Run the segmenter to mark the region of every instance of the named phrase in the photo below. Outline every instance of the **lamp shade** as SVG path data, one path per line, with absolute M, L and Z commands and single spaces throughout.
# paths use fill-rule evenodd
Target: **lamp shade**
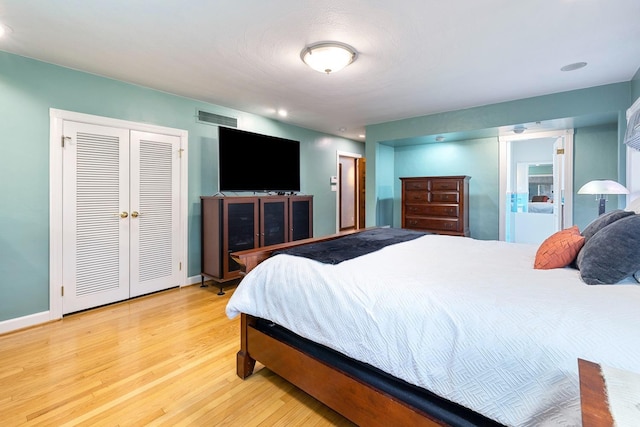
M 578 190 L 578 194 L 629 194 L 629 190 L 625 187 L 617 182 L 612 180 L 594 180 L 589 182 L 584 185 Z
M 322 42 L 307 46 L 301 51 L 300 56 L 303 62 L 314 70 L 328 74 L 339 71 L 354 61 L 357 56 L 357 52 L 350 46 L 342 43 L 334 42 Z

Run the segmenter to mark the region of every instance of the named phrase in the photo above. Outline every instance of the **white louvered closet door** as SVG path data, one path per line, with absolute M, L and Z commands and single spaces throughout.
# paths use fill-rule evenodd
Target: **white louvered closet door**
M 129 130 L 65 121 L 63 127 L 64 142 L 63 157 L 63 310 L 65 314 L 129 298 L 129 219 L 128 215 L 129 195 Z
M 180 137 L 135 131 L 131 131 L 131 231 L 130 242 L 131 246 L 130 297 L 137 296 L 165 289 L 179 285 L 179 258 L 178 254 L 179 218 L 179 195 Z
M 64 121 L 65 146 L 63 156 L 63 314 L 70 313 L 126 299 L 179 285 L 179 178 L 180 138 L 176 137 L 68 121 Z

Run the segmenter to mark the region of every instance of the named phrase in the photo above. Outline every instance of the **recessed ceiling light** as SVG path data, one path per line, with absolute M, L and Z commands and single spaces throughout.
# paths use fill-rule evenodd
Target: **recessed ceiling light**
M 346 132 L 347 128 L 345 127 L 340 127 L 339 130 L 341 132 Z
M 441 136 L 437 136 L 435 139 L 435 141 L 440 142 L 441 142 L 445 140 L 445 137 Z
M 362 134 L 357 135 L 361 138 L 365 138 L 365 136 L 366 135 Z
M 288 116 L 288 112 L 287 111 L 283 109 L 279 109 L 277 113 L 278 113 L 278 115 L 282 117 L 286 117 Z
M 570 64 L 564 66 L 559 70 L 563 71 L 571 71 L 579 69 L 584 67 L 588 64 L 585 62 L 578 62 Z

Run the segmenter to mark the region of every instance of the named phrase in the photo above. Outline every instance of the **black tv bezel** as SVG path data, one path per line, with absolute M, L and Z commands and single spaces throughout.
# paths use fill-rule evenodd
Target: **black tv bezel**
M 218 184 L 219 192 L 241 192 L 291 194 L 300 193 L 300 141 L 286 138 L 256 133 L 235 128 L 220 126 L 218 136 Z M 268 172 L 274 170 L 290 172 L 288 177 L 280 176 L 278 185 L 272 180 L 264 178 L 271 176 Z M 241 142 L 243 146 L 235 147 L 227 152 L 231 143 L 237 144 Z M 228 173 L 234 170 L 245 170 L 241 173 Z M 232 185 L 231 181 L 237 181 L 238 185 Z M 265 149 L 268 145 L 269 151 Z

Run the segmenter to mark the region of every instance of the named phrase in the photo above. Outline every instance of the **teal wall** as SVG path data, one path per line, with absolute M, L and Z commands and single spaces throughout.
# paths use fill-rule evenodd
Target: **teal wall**
M 578 191 L 587 182 L 594 179 L 610 179 L 618 181 L 618 124 L 611 124 L 578 129 L 574 136 L 575 141 L 574 148 L 574 192 Z M 588 195 L 574 194 L 574 222 L 581 230 L 597 216 L 598 206 L 594 195 Z M 624 207 L 627 198 L 609 195 L 606 207 L 607 211 L 620 207 Z
M 197 276 L 200 272 L 200 196 L 217 193 L 217 127 L 196 122 L 195 117 L 197 109 L 238 118 L 242 129 L 301 141 L 301 185 L 303 193 L 314 195 L 314 235 L 319 236 L 334 233 L 336 228 L 336 193 L 330 191 L 329 177 L 336 174 L 336 151 L 364 154 L 364 144 L 285 124 L 274 120 L 133 85 L 5 53 L 0 51 L 0 133 L 2 137 L 2 152 L 0 161 L 0 321 L 49 310 L 49 109 L 52 108 L 188 130 L 189 134 L 188 195 L 188 276 Z
M 401 184 L 400 177 L 469 175 L 469 204 L 471 208 L 469 218 L 469 226 L 472 237 L 482 239 L 497 239 L 498 233 L 498 224 L 495 220 L 499 207 L 498 145 L 496 139 L 478 139 L 445 143 L 437 143 L 399 147 L 395 148 L 395 177 L 394 182 L 395 194 L 401 195 Z M 401 201 L 397 197 L 394 206 L 394 222 L 398 227 L 401 223 Z
M 461 174 L 470 175 L 470 225 L 472 238 L 497 239 L 499 218 L 498 193 L 498 142 L 499 128 L 524 123 L 561 119 L 572 122 L 575 129 L 574 142 L 577 159 L 574 160 L 574 192 L 585 182 L 592 179 L 607 178 L 624 182 L 626 153 L 623 147 L 624 113 L 631 104 L 632 81 L 591 88 L 412 118 L 368 126 L 366 145 L 367 169 L 367 225 L 378 225 L 380 193 L 384 192 L 387 199 L 387 188 L 394 188 L 393 226 L 400 226 L 400 188 L 399 177 L 413 175 Z M 574 222 L 583 225 L 598 214 L 580 198 L 574 212 Z M 390 157 L 395 157 L 393 173 L 386 171 L 384 180 L 378 175 L 378 163 L 386 168 Z M 418 141 L 437 135 L 447 135 L 446 142 L 423 144 Z M 379 145 L 384 145 L 388 149 L 378 150 Z M 609 206 L 617 206 L 615 199 Z M 409 145 L 413 139 L 417 145 Z M 607 130 L 597 128 L 604 125 Z

